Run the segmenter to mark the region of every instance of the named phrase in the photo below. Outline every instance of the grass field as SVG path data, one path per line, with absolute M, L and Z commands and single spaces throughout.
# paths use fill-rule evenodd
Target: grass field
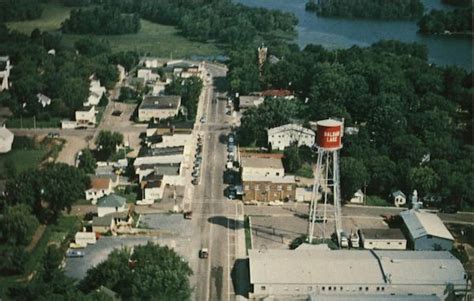
M 141 29 L 137 34 L 133 34 L 106 36 L 96 36 L 99 38 L 108 40 L 113 51 L 121 51 L 134 50 L 147 55 L 161 57 L 186 58 L 195 55 L 200 55 L 204 56 L 211 55 L 217 55 L 223 53 L 214 44 L 208 43 L 203 43 L 191 41 L 179 35 L 178 30 L 172 26 L 165 26 L 143 20 L 141 22 Z M 43 31 L 51 31 L 58 30 L 61 24 L 69 15 L 71 9 L 58 4 L 50 3 L 45 5 L 43 16 L 39 19 L 30 21 L 14 22 L 7 23 L 9 28 L 28 34 L 30 34 L 33 29 L 38 28 Z M 86 36 L 84 35 L 63 35 L 63 42 L 66 47 L 72 47 L 75 41 Z
M 30 149 L 26 150 L 13 150 L 6 154 L 0 155 L 0 179 L 6 179 L 7 175 L 5 168 L 5 162 L 10 161 L 14 162 L 17 172 L 17 174 L 30 168 L 34 168 L 39 165 L 39 164 L 47 153 L 47 149 Z

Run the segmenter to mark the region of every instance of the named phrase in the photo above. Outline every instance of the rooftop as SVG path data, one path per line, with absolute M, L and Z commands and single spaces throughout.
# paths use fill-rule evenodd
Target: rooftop
M 455 240 L 441 220 L 436 214 L 411 209 L 401 212 L 400 214 L 412 237 L 415 239 L 422 237 L 426 235 L 430 235 L 450 240 Z
M 180 163 L 170 164 L 164 164 L 158 163 L 156 164 L 143 164 L 136 167 L 140 169 L 141 170 L 154 169 L 154 173 L 156 174 L 163 175 L 178 175 L 180 170 Z
M 244 174 L 242 177 L 242 181 L 251 182 L 269 182 L 277 184 L 291 184 L 296 183 L 295 181 L 295 177 L 293 176 L 286 176 L 282 177 L 272 176 L 250 175 Z
M 242 157 L 241 160 L 241 164 L 243 168 L 264 168 L 279 169 L 283 169 L 282 159 L 267 158 L 247 157 Z
M 281 97 L 292 96 L 293 94 L 292 92 L 288 90 L 284 90 L 280 89 L 280 90 L 275 89 L 273 90 L 266 90 L 262 92 L 262 96 L 275 97 Z
M 363 234 L 364 238 L 371 239 L 405 239 L 405 237 L 400 229 L 360 229 L 361 233 Z
M 153 110 L 154 109 L 178 109 L 180 105 L 181 101 L 181 96 L 174 95 L 170 95 L 168 96 L 146 96 L 140 105 L 139 109 Z
M 154 156 L 165 156 L 178 155 L 183 154 L 184 150 L 184 146 L 177 146 L 175 147 L 154 148 L 141 148 L 139 153 L 139 157 Z
M 285 131 L 294 131 L 301 132 L 307 134 L 309 134 L 315 136 L 315 132 L 313 130 L 305 128 L 300 125 L 296 124 L 288 124 L 273 128 L 267 130 L 268 134 L 268 136 Z
M 115 194 L 110 194 L 99 199 L 97 205 L 99 207 L 121 207 L 125 205 L 126 204 L 126 200 L 125 198 Z
M 109 178 L 99 178 L 95 177 L 91 179 L 91 189 L 102 190 L 108 189 L 111 182 L 111 179 Z
M 251 249 L 249 253 L 251 283 L 256 284 L 262 283 L 279 284 L 330 284 L 334 285 L 343 284 L 389 284 L 396 285 L 409 284 L 432 285 L 444 285 L 449 282 L 458 285 L 465 284 L 465 271 L 460 261 L 447 251 L 385 251 L 363 250 L 280 250 L 261 250 Z
M 317 125 L 325 127 L 330 127 L 339 126 L 343 125 L 341 124 L 343 123 L 337 120 L 331 119 L 325 119 L 327 120 L 322 120 L 317 122 Z

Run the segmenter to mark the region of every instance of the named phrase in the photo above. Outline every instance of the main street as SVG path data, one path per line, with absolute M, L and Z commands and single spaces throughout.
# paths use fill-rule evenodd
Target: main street
M 207 122 L 195 126 L 203 139 L 203 159 L 199 184 L 195 188 L 192 202 L 194 238 L 192 246 L 196 259 L 201 248 L 209 248 L 209 259 L 198 259 L 195 267 L 192 282 L 195 286 L 193 300 L 235 300 L 235 295 L 231 275 L 234 264 L 238 254 L 240 241 L 238 233 L 242 226 L 238 221 L 243 215 L 243 207 L 236 202 L 227 200 L 224 195 L 225 186 L 223 182 L 223 176 L 226 159 L 226 142 L 225 138 L 231 129 L 230 118 L 225 115 L 225 101 L 211 101 L 218 96 L 214 82 L 210 81 L 204 88 L 204 97 L 201 101 L 196 120 L 198 124 L 201 117 L 205 115 Z M 226 76 L 226 68 L 206 65 L 207 69 L 213 79 Z

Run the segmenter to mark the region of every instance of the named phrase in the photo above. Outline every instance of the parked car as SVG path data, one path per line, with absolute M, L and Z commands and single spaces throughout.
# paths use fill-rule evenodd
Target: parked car
M 327 217 L 325 217 L 322 215 L 316 215 L 315 217 L 315 221 L 319 223 L 327 223 L 328 221 Z
M 192 219 L 192 211 L 186 211 L 188 212 L 184 212 L 184 219 Z
M 209 255 L 209 252 L 207 248 L 202 248 L 199 252 L 199 258 L 203 259 L 207 259 Z
M 232 200 L 237 198 L 237 191 L 235 187 L 233 186 L 229 186 L 227 189 L 227 197 Z
M 453 205 L 447 205 L 449 206 L 442 207 L 439 211 L 442 213 L 446 213 L 453 214 L 458 212 L 459 210 L 459 208 L 457 206 Z
M 340 247 L 343 248 L 348 248 L 349 246 L 349 241 L 346 233 L 345 232 L 341 232 L 340 237 L 341 235 Z
M 202 118 L 201 116 L 200 122 L 202 123 L 206 123 L 207 120 L 205 116 L 203 116 Z
M 233 134 L 229 134 L 228 138 L 228 142 L 231 143 L 235 143 L 235 138 Z
M 72 258 L 79 257 L 84 257 L 84 255 L 85 255 L 83 251 L 71 249 L 68 249 L 66 253 L 66 257 Z

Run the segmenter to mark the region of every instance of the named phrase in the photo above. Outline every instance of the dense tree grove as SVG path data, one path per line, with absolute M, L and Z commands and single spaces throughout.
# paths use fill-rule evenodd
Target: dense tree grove
M 95 7 L 91 9 L 82 9 L 72 10 L 69 18 L 62 23 L 62 31 L 66 33 L 85 34 L 102 34 L 109 35 L 133 33 L 139 32 L 140 27 L 140 18 L 138 14 L 122 14 L 117 8 L 111 7 L 104 8 L 100 7 Z
M 42 11 L 41 0 L 0 0 L 0 22 L 14 21 L 29 20 L 36 19 L 41 17 Z
M 80 286 L 81 290 L 87 293 L 93 291 L 103 285 L 115 291 L 125 300 L 189 300 L 191 293 L 191 289 L 188 276 L 192 275 L 192 271 L 187 262 L 183 260 L 175 251 L 167 247 L 161 247 L 150 242 L 146 245 L 134 247 L 133 252 L 129 249 L 115 250 L 110 253 L 108 259 L 89 270 L 85 278 L 81 281 Z
M 344 50 L 330 51 L 319 46 L 311 45 L 300 51 L 295 46 L 269 48 L 269 53 L 284 58 L 276 63 L 265 62 L 261 79 L 256 84 L 251 82 L 259 78 L 255 52 L 243 50 L 232 55 L 229 74 L 231 85 L 234 92 L 246 93 L 258 88 L 289 89 L 297 95 L 297 100 L 267 99 L 260 107 L 248 109 L 243 115 L 241 127 L 238 131 L 239 143 L 245 145 L 267 146 L 266 129 L 285 124 L 296 118 L 304 122 L 334 117 L 345 118 L 345 125 L 358 127 L 359 134 L 345 136 L 341 162 L 342 192 L 346 198 L 366 184 L 368 193 L 386 198 L 391 191 L 398 189 L 408 192 L 416 188 L 422 196 L 440 195 L 445 203 L 461 203 L 474 205 L 474 171 L 471 163 L 474 158 L 474 149 L 472 145 L 473 105 L 472 75 L 457 67 L 440 67 L 428 64 L 426 47 L 420 45 L 389 41 L 383 41 L 366 48 L 354 47 Z
M 202 41 L 215 40 L 221 43 L 237 45 L 254 41 L 259 35 L 270 34 L 275 31 L 293 32 L 298 19 L 292 14 L 279 11 L 260 8 L 252 8 L 239 4 L 234 3 L 230 0 L 213 1 L 203 0 L 118 0 L 107 0 L 107 4 L 121 9 L 121 13 L 137 13 L 144 19 L 161 24 L 177 26 L 185 37 Z
M 310 0 L 306 5 L 306 9 L 310 11 L 314 11 L 319 15 L 328 17 L 332 16 L 337 17 L 364 18 L 387 19 L 418 19 L 423 13 L 424 8 L 423 3 L 419 0 L 399 0 L 395 1 L 377 0 L 319 0 L 316 4 L 316 0 Z
M 39 220 L 44 223 L 55 222 L 63 209 L 69 210 L 74 202 L 82 197 L 89 184 L 89 179 L 83 171 L 62 163 L 58 164 L 48 164 L 43 168 L 36 170 L 29 170 L 22 173 L 15 178 L 8 181 L 6 185 L 6 201 L 8 205 L 24 204 L 30 207 Z
M 467 8 L 462 8 L 451 11 L 432 10 L 429 14 L 425 14 L 418 23 L 419 28 L 421 33 L 428 34 L 442 34 L 446 32 L 455 33 L 471 33 L 473 30 L 473 10 L 471 6 Z
M 36 30 L 33 31 L 30 37 L 16 32 L 10 32 L 4 25 L 0 24 L 0 55 L 9 55 L 11 62 L 14 66 L 12 70 L 10 79 L 13 84 L 10 90 L 3 92 L 0 97 L 0 102 L 4 105 L 9 107 L 16 116 L 35 116 L 39 120 L 46 120 L 52 117 L 73 118 L 75 110 L 81 107 L 89 95 L 89 77 L 93 74 L 100 79 L 102 84 L 109 88 L 113 87 L 118 78 L 117 63 L 127 63 L 131 54 L 123 53 L 110 54 L 109 47 L 99 40 L 89 38 L 77 41 L 76 46 L 79 51 L 79 55 L 73 50 L 62 49 L 60 36 Z M 39 92 L 53 99 L 51 105 L 42 107 L 37 98 Z M 56 49 L 56 55 L 51 55 L 46 52 L 51 49 Z M 132 56 L 131 61 L 136 59 Z
M 472 4 L 472 0 L 442 0 L 442 2 L 449 5 L 458 6 L 468 6 Z
M 197 107 L 200 95 L 203 87 L 203 83 L 201 79 L 195 76 L 186 79 L 180 78 L 175 78 L 171 83 L 166 86 L 166 93 L 169 95 L 180 95 L 182 98 L 181 104 L 186 108 L 186 120 L 194 120 L 196 116 L 197 111 Z

